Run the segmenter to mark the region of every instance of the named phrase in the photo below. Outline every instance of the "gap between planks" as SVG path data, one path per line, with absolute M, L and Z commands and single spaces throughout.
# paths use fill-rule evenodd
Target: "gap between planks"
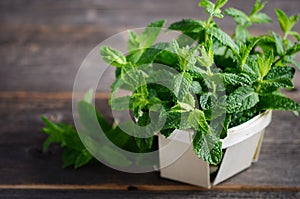
M 0 189 L 28 189 L 51 190 L 114 190 L 118 191 L 125 190 L 130 190 L 153 191 L 206 191 L 210 190 L 215 191 L 268 191 L 272 192 L 276 191 L 295 192 L 300 192 L 300 187 L 268 186 L 260 186 L 238 185 L 219 185 L 214 187 L 210 189 L 189 185 L 123 185 L 113 184 L 91 185 L 72 185 L 64 184 L 60 185 L 46 184 L 26 184 L 28 185 L 22 184 L 10 184 L 6 185 L 0 185 Z
M 272 192 L 276 191 L 280 192 L 284 191 L 289 192 L 300 192 L 300 187 L 268 186 L 262 186 L 240 185 L 219 185 L 214 187 L 210 189 L 189 185 L 123 185 L 113 184 L 91 185 L 73 185 L 63 184 L 59 185 L 53 184 L 6 184 L 8 185 L 2 184 L 4 185 L 0 185 L 0 189 L 28 189 L 51 190 L 113 190 L 120 191 L 129 190 L 152 191 L 206 191 L 210 190 L 215 191 L 268 191 Z
M 4 100 L 7 99 L 22 99 L 41 100 L 66 100 L 71 100 L 72 98 L 72 96 L 77 97 L 81 97 L 85 94 L 83 93 L 73 93 L 68 91 L 64 92 L 43 92 L 15 91 L 3 91 L 5 92 L 0 92 L 0 99 Z M 108 99 L 110 94 L 108 93 L 110 92 L 97 92 L 95 98 L 98 99 Z
M 74 93 L 70 91 L 50 92 L 27 91 L 3 91 L 1 92 L 0 93 L 0 100 L 11 99 L 20 99 L 41 100 L 71 100 L 72 96 L 82 98 L 84 94 L 85 93 Z M 299 102 L 300 98 L 299 91 L 295 92 L 284 92 L 285 95 Z M 111 93 L 107 92 L 97 92 L 95 96 L 96 99 L 108 99 Z

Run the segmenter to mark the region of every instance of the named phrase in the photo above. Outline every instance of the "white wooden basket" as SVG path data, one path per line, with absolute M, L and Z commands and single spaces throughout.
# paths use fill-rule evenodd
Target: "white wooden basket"
M 228 132 L 228 136 L 222 140 L 222 147 L 225 151 L 222 161 L 218 167 L 209 165 L 208 163 L 198 158 L 191 145 L 193 132 L 189 131 L 183 131 L 177 130 L 167 139 L 163 136 L 159 134 L 159 148 L 164 150 L 159 150 L 161 168 L 160 173 L 161 177 L 175 180 L 199 186 L 208 188 L 221 182 L 242 171 L 251 166 L 252 162 L 258 161 L 258 158 L 265 129 L 270 124 L 272 113 L 270 110 L 265 112 L 240 125 L 229 129 Z M 215 176 L 212 180 L 210 173 L 215 172 Z M 172 154 L 177 154 L 176 160 Z

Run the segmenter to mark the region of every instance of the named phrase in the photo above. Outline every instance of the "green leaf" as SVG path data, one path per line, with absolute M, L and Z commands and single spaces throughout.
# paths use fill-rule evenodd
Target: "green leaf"
M 243 76 L 232 73 L 221 73 L 221 75 L 225 84 L 227 85 L 240 86 L 245 86 L 249 84 L 250 82 L 250 80 Z
M 300 44 L 296 44 L 294 45 L 288 49 L 286 50 L 285 55 L 287 56 L 288 55 L 292 55 L 298 53 L 300 50 Z
M 293 84 L 291 80 L 287 78 L 277 78 L 279 79 L 274 79 L 264 80 L 260 82 L 260 84 L 259 93 L 264 94 L 271 93 L 279 88 L 293 88 Z
M 284 46 L 282 37 L 274 32 L 271 32 L 274 39 L 275 40 L 276 50 L 279 55 L 284 55 L 285 51 L 284 53 Z
M 79 152 L 78 151 L 67 148 L 63 151 L 62 156 L 63 164 L 63 168 L 64 168 L 74 165 L 78 156 L 81 153 Z
M 187 120 L 188 120 L 189 125 L 195 129 L 195 130 L 200 131 L 202 132 L 200 133 L 206 134 L 204 135 L 210 134 L 210 128 L 206 120 L 204 112 L 198 109 L 196 109 L 191 112 L 190 113 Z
M 282 110 L 299 111 L 300 109 L 300 105 L 291 99 L 284 96 L 272 94 L 267 95 L 261 96 L 260 97 L 260 101 L 258 105 L 258 108 L 261 110 L 270 110 L 268 109 L 275 110 Z
M 194 94 L 198 94 L 202 93 L 202 88 L 199 82 L 197 81 L 193 81 L 191 87 L 192 93 Z
M 128 56 L 127 55 L 127 60 L 131 62 L 132 63 L 137 63 L 142 55 L 146 49 L 153 45 L 153 44 L 160 33 L 162 27 L 164 26 L 165 22 L 164 20 L 159 20 L 151 23 L 147 26 L 141 35 L 139 35 L 135 33 L 130 31 L 129 33 L 128 48 L 130 52 Z
M 270 70 L 273 63 L 274 58 L 273 54 L 269 54 L 271 55 L 262 55 L 257 57 L 257 61 L 260 73 L 260 74 L 262 78 L 266 76 L 269 71 Z
M 291 79 L 293 78 L 295 73 L 295 69 L 291 67 L 287 66 L 283 66 L 279 67 L 272 67 L 268 73 L 268 74 L 263 78 L 267 80 L 274 79 L 287 78 Z
M 201 57 L 196 57 L 196 59 L 199 63 L 202 66 L 209 67 L 213 65 L 214 61 L 214 56 L 213 51 L 211 47 L 212 47 L 212 43 L 209 47 L 209 50 L 205 49 L 205 47 L 203 46 L 201 46 L 198 48 L 201 54 Z
M 253 23 L 259 24 L 262 23 L 268 23 L 272 22 L 272 19 L 267 15 L 263 13 L 260 13 L 256 14 L 250 17 L 250 21 Z
M 208 0 L 201 0 L 198 5 L 202 7 L 206 8 L 206 12 L 212 16 L 219 17 L 217 18 L 221 18 L 224 16 L 221 13 L 221 12 L 220 8 L 224 6 L 227 1 L 228 0 L 217 0 L 215 4 Z
M 177 74 L 179 75 L 175 75 L 173 79 L 173 92 L 180 102 L 181 101 L 182 101 L 184 96 L 190 92 L 191 85 L 192 81 L 191 77 L 187 74 Z
M 100 53 L 102 57 L 103 60 L 110 65 L 116 66 L 117 67 L 121 67 L 126 64 L 127 64 L 126 57 L 119 51 L 110 47 L 106 46 L 102 46 L 100 49 Z
M 257 60 L 257 56 L 253 57 L 255 56 L 249 56 L 246 61 L 246 63 L 243 68 L 243 70 L 244 74 L 243 75 L 245 74 L 251 81 L 252 82 L 253 82 L 259 79 L 261 76 Z
M 297 22 L 299 18 L 299 15 L 296 15 L 288 17 L 285 13 L 285 12 L 279 9 L 276 9 L 276 14 L 278 18 L 278 20 L 280 24 L 280 26 L 285 35 L 289 33 Z
M 210 164 L 216 165 L 221 162 L 222 158 L 222 142 L 215 136 L 211 134 L 206 134 L 200 131 L 196 131 L 193 141 L 193 147 L 195 152 L 198 156 L 200 158 L 206 161 Z
M 227 2 L 229 0 L 217 0 L 215 4 L 215 9 L 219 9 L 223 7 Z
M 251 36 L 248 30 L 241 25 L 237 25 L 236 28 L 235 33 L 236 41 L 240 42 L 245 43 L 248 38 L 251 37 Z
M 168 132 L 169 133 L 176 129 L 187 129 L 191 128 L 191 124 L 190 124 L 188 119 L 190 114 L 190 112 L 183 111 L 179 110 L 180 111 L 174 110 L 174 111 L 172 110 L 167 113 L 167 116 L 165 124 L 163 128 L 165 134 L 163 135 L 168 136 Z
M 133 164 L 131 160 L 128 160 L 128 158 L 114 148 L 106 145 L 104 145 L 104 146 L 100 148 L 98 152 L 101 157 L 109 163 L 109 164 L 118 166 L 123 167 L 127 167 Z
M 51 122 L 47 119 L 44 116 L 42 119 L 45 123 L 48 126 L 42 130 L 50 135 L 44 143 L 43 148 L 44 151 L 47 150 L 48 146 L 53 143 L 57 143 L 61 145 L 64 148 L 62 156 L 63 162 L 63 167 L 67 167 L 73 165 L 74 163 L 76 168 L 84 165 L 90 162 L 93 158 L 85 148 L 80 139 L 78 135 L 78 134 L 73 126 L 61 123 L 56 124 Z M 80 160 L 76 166 L 76 161 L 80 156 Z M 82 155 L 83 152 L 86 158 L 87 159 L 83 159 Z
M 215 4 L 208 0 L 201 0 L 198 5 L 199 7 L 203 7 L 206 8 L 206 9 L 208 13 L 212 13 L 214 9 L 215 5 Z
M 220 29 L 215 27 L 213 27 L 208 30 L 208 32 L 211 36 L 212 35 L 223 44 L 229 47 L 235 52 L 236 52 L 237 55 L 239 51 L 239 50 L 238 46 L 235 43 L 228 34 L 227 34 Z
M 256 0 L 256 1 L 252 10 L 250 14 L 250 15 L 254 15 L 261 11 L 264 7 L 267 2 L 265 2 L 261 3 L 261 0 Z
M 91 135 L 96 134 L 99 132 L 100 127 L 98 122 L 96 109 L 90 104 L 84 101 L 80 101 L 78 104 L 78 110 L 80 121 L 84 128 L 87 133 Z
M 254 90 L 254 89 L 250 87 L 244 86 L 245 87 L 240 87 L 238 88 L 232 93 L 228 96 L 226 101 L 227 105 L 227 112 L 230 113 L 234 113 L 243 111 L 249 109 L 253 107 L 257 104 L 259 100 L 258 95 Z
M 255 107 L 252 108 L 241 112 L 235 113 L 232 114 L 232 116 L 231 121 L 229 126 L 230 128 L 236 126 L 237 126 L 244 123 L 248 121 L 252 118 L 256 116 L 260 113 L 257 109 L 256 105 Z
M 152 63 L 158 55 L 170 46 L 168 43 L 157 43 L 150 47 L 145 50 L 141 56 L 138 62 L 137 61 L 137 65 L 141 65 L 149 63 Z
M 151 46 L 155 41 L 165 23 L 165 20 L 157 20 L 159 21 L 155 21 L 148 25 L 140 37 L 140 48 L 147 48 Z
M 205 93 L 203 93 L 200 97 L 199 102 L 202 109 L 206 110 L 211 108 L 212 104 L 213 93 L 209 92 Z
M 289 34 L 293 36 L 294 36 L 297 41 L 300 41 L 300 34 L 298 32 L 294 31 L 289 31 Z
M 173 30 L 182 31 L 183 33 L 188 32 L 199 32 L 203 30 L 204 30 L 204 26 L 203 22 L 198 20 L 192 19 L 183 19 L 183 20 L 173 23 L 168 27 L 168 29 Z
M 257 43 L 262 39 L 260 38 L 255 38 L 249 41 L 249 45 L 242 44 L 240 48 L 240 54 L 239 61 L 241 66 L 244 67 L 244 65 L 245 65 L 248 58 L 251 52 L 255 47 Z
M 243 11 L 233 8 L 228 8 L 223 12 L 227 15 L 234 17 L 235 22 L 240 25 L 245 26 L 250 20 L 248 16 Z M 242 28 L 246 29 L 244 27 Z
M 179 103 L 182 103 L 187 104 L 189 107 L 185 110 L 189 111 L 194 109 L 195 107 L 195 100 L 192 94 L 191 93 L 187 93 L 183 98 L 182 102 Z
M 131 31 L 128 31 L 129 36 L 128 43 L 128 50 L 131 52 L 138 49 L 139 47 L 139 34 L 138 36 L 135 32 Z
M 196 50 L 199 48 L 195 47 L 190 47 L 188 46 L 180 48 L 179 45 L 176 40 L 172 42 L 172 50 L 177 54 L 178 58 L 179 66 L 182 71 L 186 71 L 191 70 L 194 66 L 196 62 L 196 54 L 195 56 Z
M 81 167 L 89 163 L 91 159 L 92 161 L 93 157 L 86 149 L 83 149 L 77 157 L 75 163 L 74 167 L 77 168 Z
M 110 105 L 113 111 L 114 110 L 119 110 L 117 111 L 124 110 L 132 110 L 132 106 L 131 108 L 130 103 L 131 96 L 122 96 L 124 97 L 120 97 L 111 99 L 111 103 Z
M 275 9 L 277 17 L 278 17 L 278 20 L 280 24 L 280 26 L 283 32 L 286 33 L 289 29 L 289 20 L 287 16 L 283 11 L 279 9 Z
M 226 116 L 224 122 L 222 124 L 222 130 L 220 136 L 221 139 L 223 139 L 227 137 L 227 134 L 229 126 L 231 121 L 231 117 L 233 117 L 229 114 L 226 114 Z

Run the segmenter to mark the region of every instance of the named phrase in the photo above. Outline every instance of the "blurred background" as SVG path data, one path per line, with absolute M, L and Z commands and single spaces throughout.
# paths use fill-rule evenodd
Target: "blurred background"
M 166 19 L 169 24 L 177 20 L 184 18 L 195 18 L 205 19 L 207 16 L 202 8 L 197 7 L 199 0 L 108 0 L 0 0 L 0 91 L 36 91 L 41 92 L 72 91 L 73 84 L 76 73 L 81 63 L 87 54 L 98 44 L 112 35 L 131 28 L 139 28 L 144 27 L 152 21 L 160 19 Z M 254 34 L 265 33 L 271 28 L 280 34 L 280 27 L 276 20 L 276 16 L 274 12 L 274 8 L 279 8 L 285 11 L 289 15 L 295 14 L 300 11 L 300 0 L 269 0 L 264 10 L 271 18 L 275 19 L 274 23 L 254 26 L 251 30 Z M 229 0 L 227 7 L 234 7 L 249 13 L 255 1 L 251 0 L 244 1 L 240 0 Z M 227 16 L 219 25 L 227 32 L 231 34 L 234 29 L 234 20 Z M 296 31 L 300 32 L 300 23 L 295 28 Z M 110 75 L 105 78 L 114 78 Z

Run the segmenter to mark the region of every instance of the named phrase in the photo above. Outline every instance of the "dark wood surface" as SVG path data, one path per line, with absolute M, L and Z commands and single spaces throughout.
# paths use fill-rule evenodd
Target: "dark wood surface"
M 77 0 L 71 1 L 29 0 L 25 1 L 9 0 L 1 0 L 0 5 L 0 161 L 0 198 L 143 198 L 258 198 L 300 198 L 300 120 L 291 113 L 278 111 L 274 112 L 272 122 L 266 132 L 259 161 L 250 168 L 209 190 L 165 179 L 160 178 L 158 172 L 154 172 L 142 174 L 132 174 L 120 172 L 107 167 L 98 162 L 77 170 L 71 168 L 63 169 L 60 157 L 61 151 L 59 147 L 53 146 L 48 153 L 42 153 L 41 146 L 46 137 L 41 131 L 42 125 L 40 118 L 43 114 L 57 121 L 73 123 L 71 105 L 71 95 L 74 78 L 81 62 L 93 47 L 111 35 L 128 28 L 141 27 L 156 19 L 166 18 L 170 22 L 186 17 L 202 18 L 204 13 L 196 7 L 197 1 L 193 0 L 183 1 L 164 0 L 160 1 L 137 0 L 89 1 Z M 273 7 L 279 7 L 291 15 L 299 11 L 300 2 L 296 0 L 281 1 L 269 0 L 269 7 L 265 10 L 274 18 Z M 107 108 L 107 86 L 97 97 L 97 106 L 102 114 L 109 118 L 110 114 Z M 300 102 L 300 76 L 298 71 L 295 80 L 296 89 L 286 93 L 292 98 Z M 253 1 L 229 0 L 229 5 L 248 10 Z M 278 24 L 252 28 L 254 32 L 262 32 L 266 29 L 273 28 L 279 33 Z M 227 32 L 232 31 L 233 21 L 228 18 L 221 24 Z M 295 30 L 300 30 L 299 24 Z M 114 78 L 107 75 L 108 79 Z

